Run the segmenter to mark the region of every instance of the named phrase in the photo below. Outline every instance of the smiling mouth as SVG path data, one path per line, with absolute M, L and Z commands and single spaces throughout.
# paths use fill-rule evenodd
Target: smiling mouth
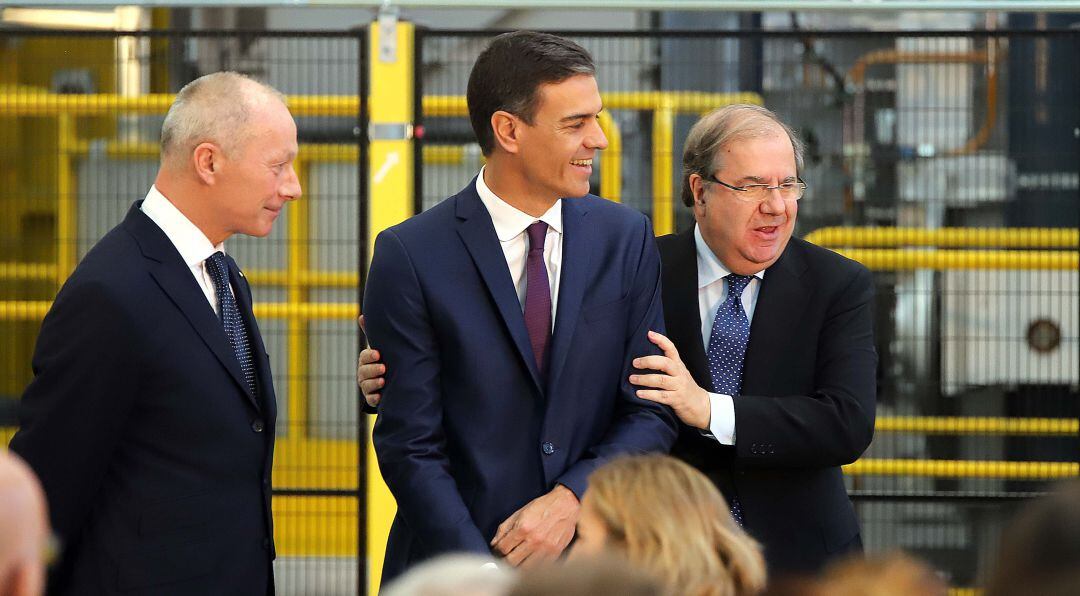
M 571 160 L 570 163 L 575 166 L 583 167 L 592 166 L 594 160 L 590 159 L 584 159 L 580 160 Z

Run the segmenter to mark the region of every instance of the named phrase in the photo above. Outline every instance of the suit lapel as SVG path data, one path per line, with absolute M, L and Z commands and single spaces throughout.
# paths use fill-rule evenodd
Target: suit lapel
M 124 221 L 124 226 L 137 241 L 148 263 L 148 270 L 156 282 L 181 311 L 208 347 L 230 374 L 238 386 L 254 405 L 254 399 L 244 381 L 240 367 L 221 323 L 175 248 L 161 229 L 140 210 L 141 200 L 132 207 Z
M 512 281 L 504 255 L 490 217 L 476 192 L 475 181 L 455 197 L 456 214 L 460 221 L 458 232 L 477 268 L 512 338 L 520 357 L 527 368 L 538 390 L 543 391 L 543 386 L 530 343 L 520 302 Z
M 563 236 L 562 257 L 556 316 L 549 356 L 549 382 L 553 384 L 557 382 L 565 364 L 568 355 L 572 348 L 572 342 L 588 280 L 591 249 L 591 242 L 594 235 L 588 233 L 585 219 L 587 212 L 584 202 L 571 199 L 563 199 L 562 206 Z
M 659 244 L 662 266 L 662 287 L 666 326 L 669 337 L 679 349 L 682 360 L 701 387 L 709 388 L 711 384 L 701 330 L 701 322 L 699 305 L 696 246 L 692 227 L 685 232 L 663 238 Z
M 795 239 L 792 239 L 779 259 L 766 270 L 754 311 L 744 363 L 742 393 L 753 395 L 770 374 L 775 374 L 777 364 L 773 359 L 776 346 L 783 345 L 790 340 L 792 330 L 796 328 L 813 288 L 803 280 L 806 265 Z

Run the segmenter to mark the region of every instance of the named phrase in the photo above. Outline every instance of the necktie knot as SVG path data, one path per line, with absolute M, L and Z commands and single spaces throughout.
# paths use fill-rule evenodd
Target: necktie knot
M 221 251 L 217 251 L 205 260 L 205 265 L 214 282 L 217 283 L 221 280 L 227 278 L 227 267 L 225 263 L 225 256 Z
M 730 274 L 726 276 L 729 286 L 729 298 L 741 299 L 743 292 L 753 278 L 753 276 L 740 275 L 736 274 Z
M 542 221 L 537 221 L 525 228 L 529 238 L 529 251 L 543 250 L 545 242 L 548 224 Z

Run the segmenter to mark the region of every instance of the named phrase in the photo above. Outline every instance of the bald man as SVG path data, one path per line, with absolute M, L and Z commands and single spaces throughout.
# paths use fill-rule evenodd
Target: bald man
M 0 449 L 0 594 L 12 596 L 35 596 L 42 593 L 44 585 L 44 560 L 48 539 L 48 525 L 45 498 L 39 483 L 29 467 L 18 457 Z
M 235 233 L 265 237 L 286 203 L 299 197 L 301 190 L 292 164 L 297 152 L 296 126 L 279 92 L 236 73 L 215 73 L 195 80 L 179 92 L 163 123 L 159 174 L 144 200 L 135 202 L 125 219 L 89 252 L 60 291 L 44 321 L 33 357 L 34 378 L 20 402 L 20 429 L 10 444 L 38 473 L 48 498 L 53 525 L 65 548 L 48 588 L 51 594 L 257 595 L 273 593 L 272 559 L 271 478 L 276 406 L 269 364 L 252 308 L 250 286 L 223 245 Z

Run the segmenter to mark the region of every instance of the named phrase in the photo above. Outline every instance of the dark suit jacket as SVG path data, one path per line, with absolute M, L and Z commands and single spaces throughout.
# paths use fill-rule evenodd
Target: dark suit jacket
M 645 332 L 663 327 L 658 258 L 649 223 L 644 215 L 594 196 L 563 200 L 564 232 L 560 287 L 546 379 L 536 368 L 518 297 L 490 217 L 477 194 L 474 182 L 456 196 L 378 235 L 362 309 L 370 337 L 388 367 L 373 438 L 382 473 L 400 508 L 389 536 L 383 578 L 390 579 L 418 560 L 449 551 L 486 552 L 499 524 L 521 507 L 561 483 L 581 497 L 589 473 L 608 458 L 618 454 L 668 450 L 676 435 L 676 421 L 669 409 L 637 398 L 628 381 L 633 357 L 657 353 Z
M 869 445 L 874 429 L 877 360 L 872 331 L 872 278 L 863 265 L 793 237 L 781 257 L 766 270 L 755 308 L 744 365 L 742 395 L 734 399 L 736 446 L 726 447 L 683 425 L 673 454 L 694 465 L 713 479 L 729 499 L 738 494 L 747 531 L 763 544 L 771 575 L 816 571 L 832 557 L 861 547 L 858 522 L 844 486 L 840 466 L 855 461 Z M 698 385 L 708 388 L 711 383 L 701 334 L 694 235 L 693 230 L 657 239 L 663 263 L 664 300 L 668 333 Z
M 140 202 L 85 257 L 59 293 L 42 326 L 33 358 L 34 378 L 22 398 L 19 430 L 10 444 L 38 473 L 47 495 L 53 526 L 65 546 L 59 567 L 50 579 L 49 593 L 85 596 L 103 594 L 203 595 L 265 594 L 273 591 L 271 563 L 273 556 L 270 480 L 276 413 L 275 397 L 266 352 L 252 313 L 250 288 L 232 260 L 228 259 L 232 286 L 249 332 L 257 372 L 258 398 L 249 393 L 223 327 L 188 268 L 163 231 L 139 209 Z

